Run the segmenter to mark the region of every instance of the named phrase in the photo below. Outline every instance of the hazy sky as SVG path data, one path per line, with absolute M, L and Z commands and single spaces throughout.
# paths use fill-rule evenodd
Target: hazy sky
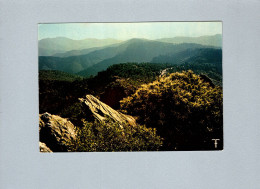
M 149 22 L 143 23 L 73 23 L 51 24 L 38 24 L 38 39 L 60 37 L 65 37 L 78 40 L 88 38 L 98 38 L 96 39 L 112 38 L 119 39 L 123 40 L 133 38 L 160 39 L 158 38 L 169 38 L 179 36 L 184 36 L 195 37 L 199 36 L 208 35 L 222 34 L 222 22 Z

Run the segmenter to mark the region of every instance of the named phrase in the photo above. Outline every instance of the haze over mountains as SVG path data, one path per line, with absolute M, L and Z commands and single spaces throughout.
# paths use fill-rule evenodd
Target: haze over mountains
M 91 38 L 80 40 L 75 40 L 64 37 L 58 37 L 54 38 L 48 38 L 40 40 L 39 41 L 39 56 L 52 56 L 56 54 L 63 53 L 69 51 L 79 50 L 93 48 L 102 47 L 108 45 L 115 44 L 121 42 L 120 40 L 112 39 L 97 39 Z
M 222 35 L 220 34 L 215 34 L 217 35 L 209 36 L 191 37 L 182 37 L 166 38 L 158 39 L 158 41 L 170 43 L 177 43 L 175 44 L 182 43 L 195 43 L 203 45 L 207 45 L 217 47 L 222 47 Z
M 94 39 L 74 40 L 62 37 L 43 39 L 39 41 L 39 70 L 57 70 L 79 75 L 86 76 L 96 75 L 97 73 L 106 69 L 113 64 L 132 62 L 143 62 L 164 63 L 179 64 L 187 62 L 191 62 L 191 60 L 198 60 L 206 62 L 221 62 L 220 58 L 222 55 L 221 50 L 217 51 L 217 50 L 222 48 L 222 35 L 218 34 L 213 36 L 189 37 L 182 37 L 166 38 L 154 40 L 142 39 L 137 38 L 124 41 L 113 39 Z

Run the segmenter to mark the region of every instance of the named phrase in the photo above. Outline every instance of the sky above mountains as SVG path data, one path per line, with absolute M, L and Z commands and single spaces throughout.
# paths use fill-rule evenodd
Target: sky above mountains
M 38 24 L 38 40 L 46 38 L 65 37 L 76 40 L 79 40 L 89 38 L 94 38 L 101 39 L 112 38 L 121 40 L 125 40 L 133 38 L 159 39 L 162 38 L 170 38 L 178 36 L 193 37 L 197 37 L 201 36 L 208 35 L 222 34 L 222 22 L 142 22 L 138 23 L 67 23 L 45 24 Z

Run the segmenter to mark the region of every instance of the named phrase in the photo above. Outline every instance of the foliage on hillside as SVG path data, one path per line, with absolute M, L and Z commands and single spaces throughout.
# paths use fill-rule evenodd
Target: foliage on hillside
M 101 81 L 102 80 L 105 82 L 109 82 L 114 79 L 115 76 L 122 78 L 129 78 L 137 82 L 139 81 L 142 82 L 150 82 L 154 80 L 160 73 L 161 70 L 171 66 L 168 64 L 164 64 L 144 63 L 122 63 L 120 64 L 115 64 L 111 66 L 105 71 L 99 72 L 97 76 L 93 78 L 92 77 L 91 83 L 95 80 Z
M 93 77 L 87 79 L 88 86 L 91 91 L 91 95 L 92 94 L 96 96 L 100 96 L 100 94 L 104 93 L 107 87 L 108 88 L 119 86 L 124 88 L 127 90 L 134 90 L 142 84 L 145 83 L 153 82 L 160 73 L 160 71 L 166 67 L 166 64 L 162 64 L 140 63 L 123 63 L 121 64 L 116 64 L 111 66 L 105 71 L 99 72 L 97 76 Z
M 211 78 L 214 84 L 220 86 L 222 86 L 222 64 L 204 63 L 195 63 L 197 64 L 189 63 L 185 63 L 180 65 L 175 65 L 168 69 L 168 73 L 172 73 L 186 71 L 191 70 L 196 74 L 202 74 L 206 75 L 210 78 Z
M 117 64 L 110 67 L 105 71 L 99 72 L 97 76 L 87 79 L 73 80 L 77 78 L 73 75 L 57 71 L 40 71 L 39 76 L 40 109 L 40 113 L 43 113 L 47 111 L 53 114 L 61 115 L 61 112 L 69 112 L 65 110 L 76 102 L 78 98 L 82 97 L 87 94 L 91 94 L 99 98 L 106 103 L 114 108 L 119 108 L 119 101 L 132 94 L 143 84 L 155 81 L 161 73 L 161 71 L 167 69 L 167 72 L 174 72 L 192 69 L 194 73 L 199 74 L 203 73 L 212 79 L 215 84 L 221 86 L 222 82 L 222 76 L 221 69 L 217 68 L 215 64 L 209 64 L 205 63 L 201 64 L 189 64 L 175 65 L 167 64 L 145 63 L 123 63 L 121 64 Z
M 115 76 L 121 78 L 129 78 L 129 83 L 137 87 L 138 87 L 142 84 L 152 82 L 161 74 L 161 71 L 167 69 L 168 73 L 178 72 L 191 70 L 197 74 L 204 74 L 216 81 L 215 84 L 221 85 L 222 81 L 222 64 L 208 63 L 207 62 L 201 63 L 197 62 L 195 65 L 191 62 L 187 62 L 179 65 L 175 65 L 170 63 L 159 63 L 161 64 L 153 63 L 126 63 L 116 64 L 111 66 L 105 71 L 99 72 L 97 76 L 89 79 L 89 86 L 98 86 L 102 84 L 102 83 L 106 85 L 111 82 L 115 81 Z
M 126 124 L 122 125 L 118 123 L 113 122 L 110 120 L 105 121 L 107 122 L 100 123 L 96 121 L 93 123 L 84 121 L 84 127 L 77 130 L 77 139 L 71 143 L 70 150 L 75 152 L 106 151 L 157 151 L 162 144 L 162 141 L 160 137 L 156 135 L 156 129 L 147 128 L 141 125 L 134 126 L 134 127 Z
M 140 124 L 144 124 L 150 127 L 158 129 L 158 134 L 165 139 L 163 150 L 187 150 L 191 149 L 196 150 L 213 149 L 212 139 L 217 138 L 222 140 L 223 131 L 222 130 L 223 125 L 222 88 L 217 86 L 213 87 L 191 71 L 178 73 L 173 73 L 166 77 L 162 77 L 152 83 L 143 85 L 131 96 L 126 98 L 121 101 L 122 109 L 126 110 L 127 113 L 134 116 L 138 116 L 138 120 Z
M 71 82 L 73 81 L 82 79 L 83 78 L 77 75 L 71 74 L 68 73 L 55 70 L 40 70 L 39 73 L 39 80 L 50 80 L 63 81 L 67 81 Z
M 107 71 L 109 74 L 110 75 L 115 75 L 119 77 L 127 78 L 131 78 L 133 80 L 140 80 L 143 82 L 150 82 L 154 80 L 160 73 L 160 71 L 171 66 L 168 64 L 161 64 L 143 63 L 120 63 L 122 64 L 118 64 L 110 66 L 107 70 Z
M 192 70 L 194 73 L 198 74 L 202 74 L 206 75 L 211 78 L 216 85 L 222 86 L 222 49 L 204 48 L 201 49 L 199 48 L 195 49 L 187 49 L 178 53 L 175 54 L 163 55 L 156 57 L 152 60 L 152 62 L 159 63 L 167 63 L 172 65 L 172 68 L 167 70 L 170 73 Z
M 78 98 L 83 96 L 89 93 L 88 85 L 87 84 L 86 80 L 76 80 L 72 82 L 67 81 L 47 80 L 39 80 L 39 107 L 40 113 L 48 112 L 52 114 L 60 115 L 61 111 L 71 105 L 78 101 Z

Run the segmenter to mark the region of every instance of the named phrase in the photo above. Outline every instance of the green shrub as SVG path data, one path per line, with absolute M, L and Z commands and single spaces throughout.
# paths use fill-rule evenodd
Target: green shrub
M 205 82 L 202 78 L 190 71 L 180 73 L 176 72 L 171 74 L 167 77 L 162 77 L 152 83 L 143 85 L 131 96 L 122 100 L 121 103 L 121 108 L 131 115 L 138 116 L 138 122 L 152 128 L 157 128 L 159 135 L 165 139 L 164 143 L 163 150 L 203 150 L 214 149 L 212 139 L 223 139 L 223 111 L 222 102 L 223 98 L 222 93 L 222 88 L 217 86 L 211 86 L 210 83 Z
M 105 120 L 107 121 L 101 123 L 96 121 L 94 123 L 83 121 L 84 128 L 78 128 L 77 133 L 77 139 L 71 143 L 70 148 L 71 151 L 79 152 L 104 151 L 157 151 L 162 144 L 162 139 L 156 135 L 156 129 L 147 128 L 141 125 L 132 126 L 125 124 L 121 124 L 114 122 L 110 120 Z

